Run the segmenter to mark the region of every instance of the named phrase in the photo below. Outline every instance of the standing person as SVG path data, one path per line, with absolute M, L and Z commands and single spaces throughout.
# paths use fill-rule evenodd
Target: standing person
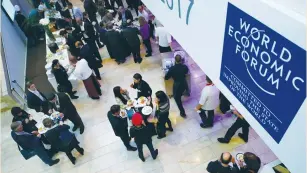
M 240 160 L 239 165 L 234 165 L 234 169 L 235 167 L 237 171 L 239 173 L 258 173 L 259 169 L 260 171 L 261 163 L 261 159 L 253 153 L 249 152 L 245 152 L 243 156 L 244 162 L 241 162 Z M 244 163 L 246 164 L 244 165 L 243 163 Z M 240 170 L 239 168 L 240 166 Z
M 74 64 L 75 68 L 74 72 L 73 72 L 76 77 L 80 80 L 82 80 L 87 92 L 89 96 L 90 97 L 95 100 L 99 99 L 99 95 L 100 97 L 102 94 L 100 87 L 101 86 L 97 80 L 97 78 L 93 75 L 93 71 L 92 70 L 89 66 L 87 61 L 84 59 L 80 59 L 78 62 L 77 59 L 74 57 L 70 57 L 70 61 Z
M 52 73 L 53 73 L 58 84 L 58 88 L 57 88 L 59 92 L 66 92 L 70 95 L 71 99 L 76 99 L 80 97 L 73 95 L 77 92 L 76 91 L 72 91 L 73 88 L 68 76 L 67 71 L 61 64 L 60 66 L 59 60 L 56 59 L 52 61 Z
M 210 173 L 237 173 L 236 168 L 231 167 L 233 166 L 228 165 L 232 162 L 233 165 L 236 165 L 235 159 L 229 152 L 226 152 L 222 153 L 219 160 L 213 161 L 210 162 L 207 167 L 207 171 Z
M 97 79 L 100 80 L 101 80 L 100 72 L 99 71 L 98 67 L 102 67 L 101 63 L 103 62 L 98 59 L 97 60 L 93 51 L 92 53 L 92 50 L 89 45 L 90 44 L 83 45 L 83 43 L 79 41 L 75 43 L 75 46 L 80 49 L 80 58 L 84 58 L 88 63 L 88 65 L 95 73 Z
M 157 158 L 158 154 L 158 149 L 155 150 L 153 146 L 151 137 L 153 137 L 150 135 L 150 131 L 147 126 L 143 125 L 145 124 L 143 120 L 142 115 L 139 113 L 135 113 L 132 117 L 132 121 L 133 127 L 131 127 L 130 132 L 131 137 L 134 138 L 137 146 L 139 158 L 144 162 L 145 162 L 145 159 L 143 153 L 143 146 L 144 144 L 147 145 L 148 149 L 149 149 L 153 159 L 155 160 Z
M 115 99 L 117 103 L 121 108 L 122 109 L 126 108 L 127 103 L 130 99 L 129 92 L 125 89 L 123 89 L 119 86 L 117 86 L 113 88 L 113 92 L 115 97 Z
M 152 90 L 147 82 L 143 80 L 141 75 L 139 73 L 135 73 L 137 74 L 134 74 L 133 79 L 134 79 L 134 83 L 131 84 L 130 87 L 137 90 L 138 94 L 137 92 L 137 97 L 139 98 L 143 96 L 143 97 L 150 98 L 152 97 Z
M 230 110 L 231 103 L 229 101 L 221 92 L 219 96 L 220 102 L 220 109 L 223 114 L 224 114 L 228 111 Z
M 79 28 L 78 29 L 76 28 L 73 29 L 72 27 L 65 27 L 65 31 L 69 34 L 67 35 L 72 35 L 73 38 L 78 41 L 81 41 L 82 35 L 80 32 L 80 30 L 78 30 Z M 75 43 L 73 46 L 75 47 Z
M 44 163 L 50 165 L 48 166 L 52 166 L 56 164 L 60 161 L 59 159 L 53 160 L 52 159 L 49 155 L 47 150 L 44 147 L 39 137 L 41 135 L 36 136 L 35 134 L 31 134 L 24 131 L 23 128 L 22 122 L 18 121 L 11 123 L 11 135 L 13 139 L 22 149 L 27 151 L 28 152 L 34 152 Z
M 97 7 L 93 0 L 80 0 L 83 2 L 83 6 L 85 10 L 86 13 L 88 14 L 90 21 L 98 23 L 96 16 L 97 11 Z
M 60 12 L 61 16 L 65 18 L 70 18 L 70 14 L 67 8 L 67 5 L 69 1 L 67 0 L 57 0 L 57 2 L 55 4 L 56 10 Z
M 157 27 L 155 30 L 155 34 L 157 42 L 158 42 L 159 48 L 160 53 L 171 52 L 172 50 L 171 44 L 172 42 L 171 36 L 168 32 L 164 27 Z
M 101 55 L 100 57 L 99 48 L 97 47 L 102 48 L 104 46 L 100 43 L 99 38 L 99 37 L 97 33 L 98 24 L 94 21 L 91 21 L 87 12 L 84 12 L 83 14 L 84 24 L 85 36 L 86 34 L 85 40 L 87 44 L 89 44 L 90 47 L 95 54 L 95 56 L 101 60 L 102 60 Z M 96 42 L 97 44 L 96 46 Z
M 108 23 L 113 21 L 114 19 L 114 18 L 111 12 L 107 12 L 102 18 L 102 21 L 100 21 L 104 24 L 101 26 L 106 27 L 107 27 L 107 25 Z
M 217 88 L 212 82 L 210 78 L 207 75 L 206 78 L 207 83 L 205 87 L 203 88 L 199 102 L 195 109 L 198 111 L 202 121 L 203 122 L 199 125 L 203 128 L 206 128 L 213 127 L 214 119 L 214 110 L 218 107 L 219 103 L 219 95 L 220 91 Z
M 112 59 L 113 58 L 119 64 L 123 63 L 126 61 L 126 57 L 130 55 L 131 53 L 127 47 L 128 47 L 128 43 L 127 42 L 119 32 L 113 29 L 113 25 L 112 23 L 108 23 L 107 26 L 107 31 L 105 34 L 105 38 L 107 49 Z
M 140 31 L 141 37 L 142 35 L 143 44 L 145 45 L 147 54 L 146 53 L 145 57 L 148 57 L 152 56 L 152 49 L 150 39 L 150 27 L 148 23 L 146 21 L 144 17 L 139 17 Z
M 111 2 L 111 7 L 112 7 L 114 11 L 116 11 L 115 4 L 116 3 L 118 8 L 121 6 L 123 6 L 123 4 L 122 0 L 110 0 Z
M 121 21 L 123 22 L 121 23 L 127 23 L 128 19 L 129 20 L 132 22 L 133 20 L 133 16 L 130 10 L 128 9 L 126 9 L 122 6 L 120 6 L 118 10 L 118 20 Z
M 51 147 L 57 151 L 61 151 L 66 153 L 67 156 L 74 165 L 75 165 L 76 159 L 71 153 L 73 149 L 76 149 L 80 154 L 84 155 L 84 149 L 79 146 L 79 142 L 76 138 L 74 134 L 69 131 L 70 127 L 62 122 L 58 126 L 54 127 L 54 122 L 49 118 L 45 118 L 43 121 L 43 125 L 47 128 L 47 132 L 44 134 L 51 145 Z
M 12 122 L 14 122 L 18 121 L 22 122 L 23 128 L 25 132 L 30 133 L 37 131 L 38 131 L 38 128 L 36 126 L 37 122 L 32 118 L 32 116 L 25 111 L 23 110 L 19 107 L 13 107 L 11 110 L 11 114 L 13 115 L 13 119 Z
M 122 113 L 119 105 L 113 105 L 107 115 L 110 123 L 116 136 L 120 137 L 122 141 L 126 147 L 128 151 L 136 151 L 137 149 L 137 148 L 130 145 L 130 142 L 131 138 L 129 135 L 128 130 L 128 126 L 127 117 L 123 118 L 124 115 Z
M 49 108 L 49 104 L 45 96 L 36 88 L 35 84 L 29 81 L 26 84 L 28 91 L 26 94 L 27 96 L 27 104 L 29 108 L 37 110 L 35 111 L 37 112 L 42 112 L 47 115 L 48 115 Z
M 139 30 L 137 28 L 130 26 L 132 25 L 132 21 L 128 21 L 130 22 L 127 22 L 127 27 L 124 28 L 121 33 L 126 40 L 130 48 L 134 58 L 134 62 L 139 64 L 143 61 L 142 60 L 140 53 L 140 40 L 138 36 L 139 34 Z
M 80 8 L 73 6 L 73 4 L 69 2 L 68 1 L 67 5 L 70 16 L 69 17 L 71 20 L 72 26 L 75 27 L 76 25 L 76 18 L 80 18 L 81 19 L 83 18 L 83 14 Z
M 72 103 L 68 95 L 64 93 L 59 93 L 53 94 L 55 93 L 50 93 L 47 97 L 47 98 L 51 103 L 52 109 L 48 111 L 51 113 L 53 108 L 54 110 L 64 114 L 63 122 L 64 121 L 67 119 L 69 119 L 74 125 L 73 129 L 71 130 L 76 131 L 79 127 L 80 129 L 80 133 L 81 135 L 84 131 L 84 125 L 81 118 L 78 113 L 75 107 Z
M 80 52 L 80 50 L 76 48 L 75 44 L 77 41 L 77 39 L 71 34 L 70 34 L 65 30 L 61 30 L 59 33 L 59 35 L 63 37 L 63 39 L 64 37 L 66 41 L 66 45 L 70 46 L 69 47 L 69 50 L 72 55 L 75 56 L 79 56 Z
M 17 23 L 21 30 L 25 29 L 24 28 L 25 23 L 26 25 L 26 17 L 22 14 L 19 6 L 17 5 L 14 6 L 16 14 L 15 15 L 15 19 Z
M 147 23 L 149 20 L 149 15 L 145 9 L 144 11 L 144 6 L 140 5 L 138 7 L 138 17 L 144 17 L 144 18 L 146 21 Z
M 221 143 L 229 143 L 231 139 L 236 132 L 239 128 L 242 128 L 242 133 L 239 133 L 238 135 L 243 141 L 247 143 L 248 142 L 249 128 L 250 125 L 249 124 L 239 112 L 235 109 L 234 108 L 233 112 L 237 117 L 237 119 L 227 131 L 224 137 L 225 138 L 218 138 L 217 140 Z
M 159 91 L 155 93 L 156 97 L 155 101 L 157 106 L 156 107 L 156 115 L 158 119 L 157 129 L 158 135 L 158 139 L 162 139 L 162 138 L 166 137 L 166 130 L 173 131 L 172 125 L 170 120 L 169 117 L 169 113 L 170 105 L 169 100 L 166 94 L 162 91 Z M 168 128 L 167 130 L 165 126 L 166 122 L 168 124 Z
M 174 82 L 173 87 L 173 92 L 174 98 L 178 107 L 180 111 L 180 115 L 183 117 L 186 117 L 186 115 L 182 102 L 181 98 L 185 90 L 186 91 L 188 87 L 188 85 L 186 80 L 186 76 L 188 73 L 188 68 L 186 65 L 182 64 L 182 58 L 184 58 L 184 53 L 180 51 L 179 51 L 174 54 L 175 58 L 175 65 L 170 68 L 165 77 L 165 80 L 167 80 L 171 78 L 173 78 Z
M 138 17 L 139 13 L 138 15 L 139 11 L 138 13 L 138 7 L 143 4 L 141 1 L 142 0 L 132 0 L 132 6 L 134 9 Z

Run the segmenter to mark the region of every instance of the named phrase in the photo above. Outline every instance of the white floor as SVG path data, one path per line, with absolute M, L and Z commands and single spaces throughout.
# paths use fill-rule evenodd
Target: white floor
M 157 51 L 157 47 L 153 45 L 154 47 L 154 53 L 153 57 L 145 58 L 141 65 L 132 63 L 134 62 L 130 57 L 125 64 L 118 66 L 112 59 L 104 59 L 104 67 L 99 70 L 103 73 L 101 82 L 103 93 L 101 99 L 97 101 L 91 100 L 87 95 L 82 83 L 80 81 L 77 95 L 81 97 L 73 101 L 85 124 L 85 131 L 83 135 L 76 132 L 77 137 L 85 151 L 85 155 L 81 156 L 75 151 L 75 155 L 77 159 L 76 165 L 72 165 L 64 153 L 59 153 L 54 157 L 61 159 L 60 163 L 52 167 L 45 165 L 37 156 L 26 161 L 19 152 L 16 145 L 10 136 L 10 131 L 11 115 L 8 113 L 1 116 L 1 173 L 8 173 L 105 173 L 205 173 L 208 162 L 212 160 L 216 160 L 222 152 L 227 151 L 234 153 L 247 151 L 256 153 L 261 158 L 263 166 L 277 159 L 276 157 L 264 143 L 258 135 L 251 128 L 250 133 L 249 142 L 246 144 L 236 136 L 232 140 L 229 144 L 218 144 L 217 138 L 222 137 L 230 126 L 234 121 L 235 117 L 216 114 L 216 122 L 212 129 L 202 129 L 199 127 L 200 117 L 193 109 L 197 104 L 201 90 L 205 85 L 205 75 L 199 68 L 192 59 L 188 61 L 192 75 L 192 93 L 190 98 L 184 98 L 184 105 L 188 118 L 184 119 L 179 116 L 179 112 L 173 98 L 171 101 L 171 108 L 170 115 L 174 128 L 174 132 L 168 132 L 166 138 L 160 140 L 153 138 L 154 147 L 159 149 L 159 157 L 155 160 L 152 159 L 146 146 L 144 149 L 146 161 L 145 164 L 139 159 L 136 152 L 128 152 L 119 138 L 115 136 L 107 118 L 107 113 L 109 109 L 115 102 L 112 90 L 114 86 L 120 86 L 129 90 L 131 96 L 136 98 L 136 92 L 128 86 L 133 82 L 132 77 L 134 73 L 141 73 L 143 77 L 150 85 L 154 92 L 160 90 L 164 90 L 164 82 L 161 67 L 161 57 Z M 174 44 L 175 49 L 180 49 L 181 46 Z M 72 2 L 78 2 L 78 6 L 82 4 L 77 0 L 72 0 Z

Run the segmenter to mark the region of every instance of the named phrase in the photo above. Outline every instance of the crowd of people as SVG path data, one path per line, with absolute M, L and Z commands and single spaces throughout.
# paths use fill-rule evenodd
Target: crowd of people
M 173 51 L 171 45 L 172 40 L 171 36 L 161 24 L 139 0 L 127 0 L 128 8 L 124 8 L 122 0 L 82 0 L 86 12 L 82 11 L 67 0 L 59 0 L 53 3 L 56 10 L 61 14 L 62 18 L 49 20 L 54 21 L 52 27 L 59 31 L 59 35 L 65 38 L 70 55 L 69 60 L 74 69 L 75 76 L 83 82 L 89 97 L 95 100 L 100 98 L 102 94 L 99 81 L 101 77 L 99 71 L 102 66 L 102 60 L 99 51 L 105 44 L 111 57 L 119 64 L 124 63 L 127 57 L 132 54 L 135 63 L 141 63 L 143 59 L 140 53 L 140 45 L 144 43 L 146 50 L 146 57 L 152 56 L 152 40 L 156 41 L 161 53 Z M 60 159 L 52 160 L 53 155 L 60 151 L 65 153 L 74 165 L 77 159 L 70 153 L 75 148 L 82 156 L 85 150 L 79 146 L 79 142 L 73 133 L 69 131 L 70 127 L 65 122 L 69 119 L 73 124 L 72 132 L 80 128 L 80 135 L 85 131 L 85 125 L 70 99 L 78 99 L 67 74 L 67 71 L 56 58 L 52 63 L 52 71 L 58 84 L 57 93 L 44 94 L 37 89 L 34 83 L 27 81 L 27 100 L 28 108 L 33 109 L 37 112 L 41 112 L 49 116 L 58 111 L 62 117 L 57 124 L 49 118 L 43 119 L 43 124 L 47 131 L 41 134 L 36 126 L 37 123 L 30 114 L 18 107 L 12 108 L 13 122 L 11 126 L 12 131 L 11 135 L 18 145 L 21 152 L 26 159 L 36 155 L 45 163 L 51 166 L 58 163 Z M 149 83 L 144 80 L 141 74 L 137 73 L 132 76 L 134 82 L 129 86 L 137 91 L 137 99 L 144 97 L 149 101 L 147 105 L 155 111 L 154 117 L 158 122 L 149 121 L 147 116 L 142 111 L 143 107 L 139 108 L 132 106 L 133 114 L 128 116 L 128 102 L 132 100 L 127 90 L 116 85 L 113 89 L 116 104 L 111 107 L 107 115 L 115 135 L 121 139 L 128 151 L 137 151 L 140 159 L 145 163 L 145 158 L 143 154 L 143 143 L 148 147 L 153 158 L 156 159 L 158 155 L 158 149 L 154 149 L 151 137 L 157 135 L 158 140 L 166 137 L 166 131 L 175 131 L 169 118 L 170 102 L 169 98 L 164 91 L 158 91 L 153 93 Z M 236 131 L 241 127 L 243 132 L 238 136 L 248 143 L 249 124 L 240 113 L 236 110 L 221 92 L 217 88 L 207 75 L 206 80 L 207 84 L 202 91 L 198 105 L 194 108 L 199 114 L 201 119 L 200 128 L 210 128 L 214 126 L 214 111 L 219 107 L 222 113 L 231 113 L 238 117 L 234 124 L 230 127 L 224 137 L 217 139 L 221 143 L 229 143 Z M 189 89 L 186 79 L 189 69 L 184 63 L 185 56 L 182 51 L 176 51 L 174 55 L 175 63 L 168 71 L 165 76 L 165 80 L 172 78 L 174 82 L 173 89 L 174 99 L 183 118 L 187 117 L 181 98 Z M 209 163 L 207 171 L 211 173 L 234 172 L 258 172 L 262 161 L 254 154 L 248 152 L 244 154 L 244 162 L 237 164 L 231 154 L 226 152 L 222 154 L 219 160 Z M 48 10 L 50 4 L 48 0 L 34 1 L 38 18 L 44 17 L 44 11 Z M 21 14 L 19 7 L 15 5 L 17 23 L 22 29 L 29 20 Z M 116 28 L 113 23 L 117 20 L 121 21 L 121 25 Z M 129 8 L 136 11 L 138 17 L 134 18 Z M 140 28 L 134 26 L 133 22 L 137 20 Z M 136 147 L 129 143 L 133 137 Z M 98 25 L 97 14 L 101 17 L 101 21 Z M 47 150 L 44 145 L 51 145 L 51 149 Z M 37 25 L 39 34 L 41 31 Z M 232 162 L 233 166 L 228 165 Z

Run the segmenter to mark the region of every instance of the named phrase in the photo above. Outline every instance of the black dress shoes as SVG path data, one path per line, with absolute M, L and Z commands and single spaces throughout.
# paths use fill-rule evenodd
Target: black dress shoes
M 218 140 L 217 138 L 218 142 L 225 144 L 228 144 L 229 142 L 230 141 L 224 138 L 218 138 Z
M 131 146 L 126 149 L 129 151 L 136 151 L 138 149 L 135 147 Z
M 60 159 L 55 159 L 57 160 L 53 160 L 50 164 L 49 162 L 49 166 L 52 166 L 58 163 L 59 163 Z

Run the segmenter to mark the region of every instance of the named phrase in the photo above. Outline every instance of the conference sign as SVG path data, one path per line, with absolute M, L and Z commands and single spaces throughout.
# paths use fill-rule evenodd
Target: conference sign
M 220 79 L 223 83 L 244 106 L 271 136 L 279 144 L 301 106 L 306 96 L 306 51 L 275 31 L 230 3 L 228 3 L 227 16 L 225 30 Z

